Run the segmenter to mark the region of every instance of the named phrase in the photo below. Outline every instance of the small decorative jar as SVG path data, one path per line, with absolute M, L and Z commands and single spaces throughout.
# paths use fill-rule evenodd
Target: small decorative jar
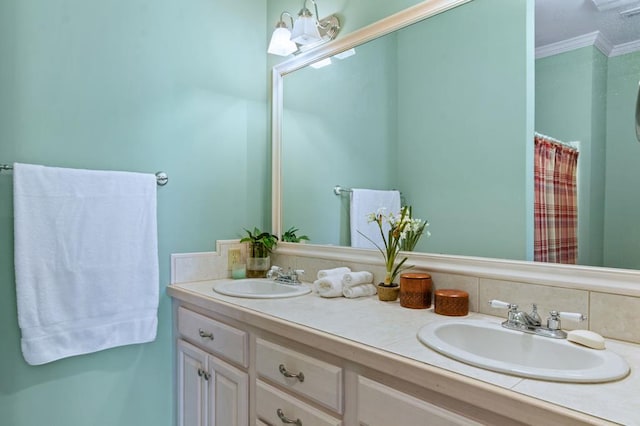
M 425 273 L 405 273 L 400 276 L 400 289 L 399 296 L 401 306 L 416 309 L 425 309 L 430 308 L 431 304 L 433 286 L 431 276 Z
M 469 296 L 467 292 L 461 290 L 449 289 L 441 289 L 435 291 L 434 308 L 434 312 L 437 314 L 449 316 L 464 316 L 468 314 L 469 306 Z

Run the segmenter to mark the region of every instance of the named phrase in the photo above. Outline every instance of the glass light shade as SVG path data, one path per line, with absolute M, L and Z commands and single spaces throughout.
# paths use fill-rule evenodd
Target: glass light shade
M 305 45 L 318 42 L 322 40 L 318 29 L 316 19 L 312 16 L 299 16 L 295 22 L 291 36 L 291 40 L 296 43 L 301 45 Z
M 297 50 L 297 46 L 291 39 L 291 33 L 288 28 L 284 27 L 279 27 L 274 30 L 268 48 L 268 53 L 281 56 L 287 56 L 291 54 Z

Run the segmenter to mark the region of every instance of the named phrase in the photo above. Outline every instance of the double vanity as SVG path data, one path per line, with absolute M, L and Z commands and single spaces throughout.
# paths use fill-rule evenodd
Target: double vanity
M 562 339 L 552 339 L 501 328 L 502 318 L 476 313 L 460 318 L 444 317 L 431 311 L 402 308 L 397 302 L 380 302 L 376 297 L 324 299 L 309 291 L 308 285 L 283 287 L 223 279 L 175 283 L 166 290 L 174 299 L 177 338 L 178 406 L 180 425 L 209 424 L 335 425 L 510 424 L 639 424 L 637 404 L 633 402 L 640 389 L 640 382 L 635 373 L 640 363 L 638 345 L 607 339 L 607 350 L 588 349 Z M 477 359 L 492 359 L 507 370 L 474 363 L 473 356 Z M 285 293 L 287 288 L 308 293 L 297 296 Z

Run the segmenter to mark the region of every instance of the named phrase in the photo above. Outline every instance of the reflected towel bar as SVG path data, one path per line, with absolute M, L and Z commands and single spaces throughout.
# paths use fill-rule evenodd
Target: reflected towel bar
M 158 187 L 159 186 L 163 186 L 167 184 L 168 182 L 168 176 L 166 172 L 160 171 L 155 173 L 156 178 Z M 13 170 L 13 166 L 5 164 L 0 164 L 0 172 Z
M 352 189 L 348 188 L 344 188 L 339 185 L 336 185 L 333 189 L 334 194 L 340 196 L 338 195 L 342 195 L 344 193 L 351 193 L 353 192 Z
M 334 195 L 338 196 L 342 195 L 346 193 L 352 193 L 353 189 L 349 188 L 345 188 L 339 185 L 336 185 L 333 189 Z M 401 204 L 405 205 L 406 201 L 402 192 L 400 192 L 401 202 Z

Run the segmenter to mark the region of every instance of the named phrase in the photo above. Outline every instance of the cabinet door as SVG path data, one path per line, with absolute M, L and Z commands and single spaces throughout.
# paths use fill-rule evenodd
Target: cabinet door
M 208 384 L 208 426 L 248 426 L 249 411 L 248 374 L 215 357 L 209 355 L 208 360 L 208 373 L 205 377 Z
M 206 370 L 207 354 L 203 351 L 181 340 L 178 340 L 177 347 L 177 375 L 178 411 L 178 426 L 203 426 L 205 417 L 206 391 L 206 384 L 203 377 Z
M 359 376 L 358 381 L 357 415 L 359 425 L 374 426 L 387 426 L 391 425 L 418 426 L 426 425 L 433 426 L 444 426 L 481 425 L 479 423 L 399 391 L 366 378 Z

